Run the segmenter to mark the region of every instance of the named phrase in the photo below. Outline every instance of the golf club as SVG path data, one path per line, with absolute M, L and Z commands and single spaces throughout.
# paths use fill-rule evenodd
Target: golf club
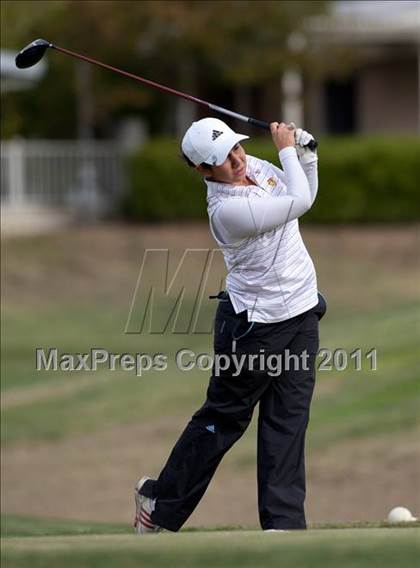
M 58 46 L 43 39 L 37 39 L 22 49 L 17 55 L 15 61 L 17 67 L 21 69 L 30 67 L 40 61 L 47 49 L 51 48 L 81 60 L 97 65 L 138 81 L 149 86 L 207 107 L 216 112 L 227 115 L 265 130 L 270 130 L 269 123 L 246 116 L 213 104 L 182 92 L 117 68 L 89 57 Z M 318 145 L 316 140 L 311 140 L 307 146 L 310 150 L 314 151 Z

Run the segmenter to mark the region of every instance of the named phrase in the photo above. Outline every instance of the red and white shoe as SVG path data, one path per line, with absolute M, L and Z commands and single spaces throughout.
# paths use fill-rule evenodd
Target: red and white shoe
M 155 506 L 155 499 L 151 499 L 140 494 L 140 490 L 149 477 L 143 477 L 137 482 L 135 489 L 135 500 L 136 510 L 134 522 L 134 528 L 138 534 L 155 533 L 160 532 L 161 528 L 152 522 L 151 518 L 151 514 L 154 510 Z

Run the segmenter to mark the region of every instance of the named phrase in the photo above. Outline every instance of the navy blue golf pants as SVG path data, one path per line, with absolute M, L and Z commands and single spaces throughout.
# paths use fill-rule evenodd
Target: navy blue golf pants
M 198 504 L 224 455 L 243 434 L 251 420 L 255 406 L 259 403 L 258 434 L 258 501 L 260 522 L 263 529 L 305 529 L 306 523 L 304 510 L 305 490 L 305 437 L 315 379 L 315 360 L 319 345 L 318 323 L 326 310 L 325 300 L 320 294 L 318 305 L 306 312 L 283 322 L 268 324 L 247 322 L 246 311 L 236 315 L 227 293 L 219 294 L 219 305 L 216 314 L 214 344 L 215 355 L 255 355 L 253 362 L 246 356 L 244 367 L 238 376 L 233 376 L 236 368 L 232 365 L 216 374 L 214 365 L 205 403 L 194 415 L 177 442 L 157 480 L 146 481 L 141 492 L 146 496 L 157 499 L 155 509 L 151 516 L 154 523 L 171 531 L 178 531 Z M 283 369 L 280 375 L 267 371 L 269 355 L 282 355 L 282 367 L 286 367 L 286 354 L 289 361 L 288 369 Z

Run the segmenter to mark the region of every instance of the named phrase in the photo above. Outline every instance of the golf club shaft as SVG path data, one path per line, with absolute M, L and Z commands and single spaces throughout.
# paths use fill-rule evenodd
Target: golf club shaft
M 199 104 L 222 114 L 227 115 L 265 130 L 270 130 L 269 123 L 249 117 L 213 104 L 193 96 L 163 85 L 154 81 L 150 80 L 120 69 L 92 58 L 55 45 L 50 43 L 50 47 L 71 56 L 118 73 L 122 75 L 138 81 L 149 86 Z M 313 140 L 307 145 L 311 150 L 315 150 L 317 146 L 317 142 Z
M 50 47 L 74 57 L 96 65 L 118 73 L 122 75 L 138 81 L 149 86 L 156 88 L 162 91 L 170 93 L 190 101 L 210 107 L 211 105 L 207 102 L 193 96 L 181 92 L 175 89 L 168 87 L 126 71 L 120 69 L 92 58 L 52 44 L 50 44 Z

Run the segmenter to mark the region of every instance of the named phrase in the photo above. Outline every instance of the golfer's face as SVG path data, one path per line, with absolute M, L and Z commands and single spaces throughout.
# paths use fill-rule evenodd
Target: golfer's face
M 224 163 L 219 166 L 212 166 L 212 176 L 215 180 L 226 183 L 235 184 L 239 184 L 242 182 L 246 181 L 246 155 L 244 150 L 240 144 L 236 144 L 232 149 Z

